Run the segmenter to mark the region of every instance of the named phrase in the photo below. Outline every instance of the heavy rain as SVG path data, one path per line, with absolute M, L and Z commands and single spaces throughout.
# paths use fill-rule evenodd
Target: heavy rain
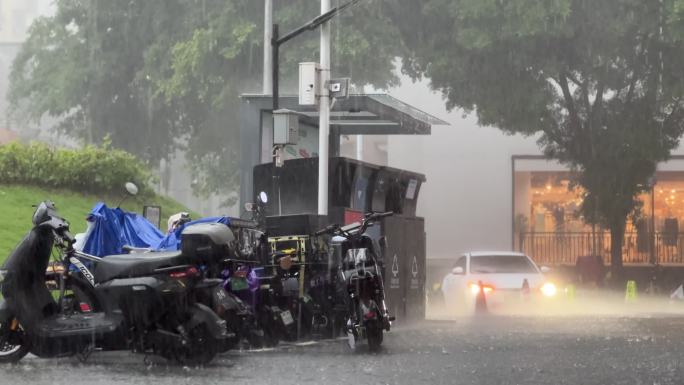
M 684 211 L 684 0 L 0 0 L 0 319 L 0 384 L 571 384 L 684 384 L 684 234 L 679 227 Z

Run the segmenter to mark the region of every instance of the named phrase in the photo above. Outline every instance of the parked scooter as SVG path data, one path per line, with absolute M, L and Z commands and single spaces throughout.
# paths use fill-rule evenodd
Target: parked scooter
M 252 220 L 257 226 L 250 233 L 250 242 L 245 242 L 240 249 L 240 256 L 242 260 L 258 261 L 258 264 L 242 263 L 238 262 L 231 265 L 229 269 L 224 270 L 224 277 L 226 281 L 226 287 L 250 303 L 260 326 L 264 331 L 266 343 L 274 346 L 281 340 L 294 340 L 297 336 L 296 325 L 292 311 L 295 307 L 290 306 L 292 296 L 290 294 L 292 282 L 277 275 L 271 264 L 273 263 L 266 233 L 266 205 L 269 201 L 266 193 L 262 191 L 257 196 L 256 203 L 245 203 L 245 210 L 252 213 Z M 244 290 L 251 281 L 252 286 L 248 291 Z
M 219 257 L 207 260 L 205 264 L 201 265 L 201 269 L 207 279 L 220 282 L 221 290 L 213 289 L 201 292 L 200 301 L 210 307 L 226 321 L 229 329 L 236 337 L 231 347 L 243 341 L 253 348 L 258 348 L 264 345 L 272 346 L 278 343 L 278 334 L 274 332 L 269 317 L 263 317 L 262 311 L 264 306 L 268 301 L 268 296 L 262 293 L 270 291 L 256 274 L 255 265 L 259 265 L 259 260 L 257 256 L 261 239 L 260 232 L 255 229 L 250 228 L 248 239 L 237 239 L 227 226 L 214 224 L 194 224 L 182 230 L 180 246 L 182 250 L 187 250 L 188 239 L 204 236 L 213 228 L 218 228 L 230 238 L 231 248 Z M 174 231 L 193 221 L 186 212 L 170 216 L 169 221 L 169 232 Z M 232 229 L 237 233 L 246 229 Z
M 225 322 L 209 308 L 194 301 L 196 287 L 201 281 L 201 275 L 189 259 L 181 253 L 165 253 L 154 256 L 137 257 L 129 255 L 100 258 L 77 251 L 73 246 L 75 240 L 69 232 L 69 225 L 58 213 L 53 203 L 46 200 L 38 206 L 33 217 L 33 228 L 6 261 L 0 270 L 0 283 L 4 301 L 0 302 L 0 362 L 16 362 L 29 352 L 41 357 L 77 355 L 85 359 L 94 349 L 111 350 L 131 349 L 138 352 L 151 353 L 185 364 L 205 364 L 213 359 L 227 335 Z M 46 269 L 54 246 L 60 250 L 59 299 L 55 301 L 46 286 Z M 65 292 L 67 287 L 78 287 L 91 302 L 78 310 L 66 305 Z M 89 261 L 95 265 L 94 274 L 80 259 Z M 78 274 L 70 274 L 72 266 L 78 270 Z
M 338 270 L 337 284 L 345 294 L 344 299 L 348 309 L 347 320 L 347 331 L 350 347 L 355 348 L 359 340 L 367 340 L 370 351 L 378 351 L 383 340 L 383 331 L 389 331 L 394 317 L 389 315 L 386 306 L 384 288 L 381 270 L 377 264 L 378 256 L 371 238 L 365 234 L 368 227 L 374 225 L 376 221 L 384 217 L 391 216 L 392 212 L 385 213 L 372 213 L 366 214 L 361 223 L 355 223 L 342 227 L 338 225 L 332 225 L 315 233 L 318 236 L 325 234 L 333 235 L 331 251 L 339 253 L 340 264 Z

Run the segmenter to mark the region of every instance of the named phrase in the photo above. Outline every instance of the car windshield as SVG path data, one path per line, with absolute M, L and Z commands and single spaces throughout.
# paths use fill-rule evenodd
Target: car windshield
M 536 273 L 537 271 L 534 265 L 530 262 L 528 258 L 524 256 L 508 255 L 490 255 L 488 256 L 483 256 L 471 257 L 470 266 L 470 272 L 474 274 L 494 274 L 517 273 Z

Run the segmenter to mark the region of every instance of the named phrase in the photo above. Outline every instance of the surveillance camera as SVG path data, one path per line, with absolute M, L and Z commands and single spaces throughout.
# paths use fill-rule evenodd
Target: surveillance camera
M 341 90 L 341 84 L 339 83 L 332 83 L 330 86 L 330 91 L 335 92 L 340 92 Z

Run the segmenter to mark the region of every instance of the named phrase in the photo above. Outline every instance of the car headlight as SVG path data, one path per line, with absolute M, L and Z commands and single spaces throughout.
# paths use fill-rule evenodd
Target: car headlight
M 543 285 L 542 284 L 541 290 L 542 294 L 547 297 L 552 297 L 556 295 L 557 291 L 556 287 L 553 283 L 549 282 L 548 282 Z

